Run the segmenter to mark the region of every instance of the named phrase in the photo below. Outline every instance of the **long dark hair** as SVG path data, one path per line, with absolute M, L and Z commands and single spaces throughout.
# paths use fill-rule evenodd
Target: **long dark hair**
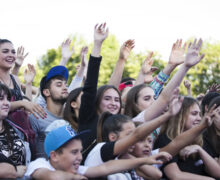
M 75 112 L 72 106 L 71 105 L 71 104 L 73 101 L 76 102 L 77 98 L 80 94 L 81 93 L 83 88 L 82 87 L 78 87 L 80 88 L 77 88 L 71 91 L 67 99 L 66 104 L 64 110 L 64 119 L 68 121 L 74 130 L 77 130 L 78 128 L 78 117 L 77 117 Z
M 7 39 L 0 39 L 0 45 L 6 43 L 11 43 L 12 45 L 12 42 Z
M 109 142 L 109 133 L 113 132 L 117 134 L 118 133 L 122 130 L 122 126 L 123 124 L 128 122 L 132 122 L 131 118 L 127 116 L 120 114 L 118 114 L 114 115 L 108 112 L 104 112 L 101 116 L 98 121 L 97 130 L 97 141 L 100 142 Z
M 127 95 L 126 100 L 125 109 L 124 114 L 130 117 L 134 117 L 138 115 L 141 112 L 137 105 L 138 95 L 139 97 L 139 92 L 143 89 L 147 87 L 149 87 L 149 86 L 144 84 L 140 84 L 140 85 L 135 86 L 130 89 Z
M 8 143 L 9 149 L 13 154 L 13 148 L 14 144 L 13 137 L 11 135 L 10 131 L 11 127 L 10 126 L 6 120 L 3 120 L 2 128 L 3 128 L 6 134 L 6 137 L 5 137 Z M 5 95 L 7 96 L 8 101 L 12 100 L 11 99 L 11 94 L 9 88 L 5 85 L 1 83 L 0 84 L 0 95 L 1 97 Z
M 214 122 L 207 130 L 208 134 L 208 136 L 213 147 L 215 151 L 218 155 L 220 155 L 220 151 L 219 153 L 220 147 L 220 136 L 217 135 L 216 130 Z M 211 108 L 215 103 L 216 105 L 215 109 L 216 108 L 220 106 L 220 96 L 219 96 L 217 97 L 216 97 L 213 99 L 212 100 L 210 103 L 208 108 L 211 109 Z
M 95 104 L 97 114 L 99 110 L 99 106 L 100 104 L 102 99 L 105 92 L 106 91 L 109 89 L 113 89 L 118 93 L 120 102 L 120 108 L 118 113 L 122 112 L 121 111 L 121 103 L 122 105 L 121 100 L 121 98 L 120 93 L 116 87 L 112 85 L 104 85 L 100 87 L 99 87 L 97 91 L 96 99 Z

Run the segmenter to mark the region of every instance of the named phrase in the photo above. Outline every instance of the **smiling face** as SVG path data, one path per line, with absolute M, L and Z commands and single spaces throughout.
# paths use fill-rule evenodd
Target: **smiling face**
M 99 105 L 99 113 L 102 114 L 104 112 L 109 112 L 113 114 L 115 114 L 119 113 L 120 109 L 120 97 L 118 93 L 115 89 L 111 88 L 107 89 L 104 93 Z
M 63 148 L 61 153 L 57 153 L 56 151 L 56 155 L 54 159 L 53 157 L 53 165 L 54 165 L 56 170 L 61 170 L 66 172 L 75 173 L 73 174 L 77 173 L 77 171 L 82 160 L 82 154 L 81 152 L 83 148 L 82 149 L 82 145 L 81 140 L 77 139 L 73 139 Z
M 190 107 L 188 115 L 187 114 L 184 128 L 186 130 L 188 130 L 199 124 L 201 121 L 201 112 L 198 104 L 196 103 L 195 103 Z
M 16 59 L 16 52 L 14 48 L 12 43 L 7 42 L 5 43 L 0 44 L 0 68 L 9 69 L 13 66 Z
M 136 157 L 141 157 L 150 156 L 151 154 L 151 153 L 153 146 L 153 139 L 151 135 L 150 135 L 145 138 L 141 140 L 137 143 L 136 142 L 135 147 L 132 154 Z

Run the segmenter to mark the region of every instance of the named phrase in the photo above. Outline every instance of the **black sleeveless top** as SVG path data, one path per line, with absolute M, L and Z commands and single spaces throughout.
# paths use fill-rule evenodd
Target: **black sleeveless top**
M 10 89 L 11 94 L 12 96 L 11 101 L 16 101 L 24 99 L 23 98 L 21 91 L 17 83 L 16 82 L 15 77 L 14 79 L 13 75 L 10 74 L 10 77 L 12 81 L 14 88 L 15 89 Z

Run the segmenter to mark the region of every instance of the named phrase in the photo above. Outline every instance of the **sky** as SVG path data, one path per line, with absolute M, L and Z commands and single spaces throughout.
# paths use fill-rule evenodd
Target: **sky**
M 201 38 L 208 40 L 220 41 L 220 9 L 220 0 L 0 0 L 1 7 L 0 14 L 0 38 L 5 38 L 11 40 L 16 48 L 22 45 L 29 54 L 25 62 L 35 64 L 38 59 L 49 49 L 56 48 L 68 37 L 77 33 L 85 38 L 88 43 L 93 42 L 93 29 L 95 24 L 99 23 L 106 22 L 111 34 L 114 34 L 121 44 L 128 39 L 135 39 L 135 46 L 134 51 L 139 52 L 147 50 L 158 51 L 164 60 L 168 59 L 173 42 L 178 38 L 182 38 L 183 40 L 187 40 L 192 37 Z

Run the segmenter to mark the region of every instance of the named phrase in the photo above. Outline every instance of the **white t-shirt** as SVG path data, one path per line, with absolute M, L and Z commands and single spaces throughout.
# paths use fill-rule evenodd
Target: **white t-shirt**
M 25 176 L 31 176 L 37 169 L 41 168 L 45 168 L 51 171 L 56 171 L 56 169 L 54 169 L 54 168 L 50 163 L 49 161 L 44 158 L 40 158 L 36 159 L 37 160 L 31 162 L 27 168 L 27 170 L 25 174 Z M 77 173 L 83 175 L 84 175 L 88 168 L 89 167 L 83 166 L 79 166 Z
M 101 151 L 100 153 L 102 146 L 106 143 L 104 142 L 100 143 L 98 143 L 89 153 L 84 163 L 86 166 L 91 167 L 97 166 L 102 164 L 104 163 L 101 157 Z

